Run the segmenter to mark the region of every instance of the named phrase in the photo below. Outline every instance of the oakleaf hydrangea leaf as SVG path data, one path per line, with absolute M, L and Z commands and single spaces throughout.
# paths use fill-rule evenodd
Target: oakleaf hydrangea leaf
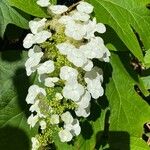
M 129 133 L 130 137 L 130 141 L 131 147 L 135 147 L 133 149 L 136 147 L 140 147 L 140 145 L 144 145 L 144 140 L 143 142 L 142 140 L 143 126 L 145 123 L 150 121 L 150 111 L 149 106 L 138 94 L 134 89 L 134 86 L 136 83 L 125 69 L 119 58 L 116 54 L 113 54 L 112 57 L 111 61 L 112 69 L 112 77 L 106 89 L 106 94 L 110 104 L 111 115 L 110 118 L 110 131 L 125 131 Z M 147 145 L 143 146 L 143 150 L 147 150 L 149 149 Z M 135 138 L 134 139 L 134 140 L 131 139 Z M 139 141 L 141 142 L 136 142 Z
M 24 100 L 28 89 L 28 87 L 30 84 L 30 80 L 26 76 L 24 66 L 24 61 L 26 57 L 26 54 L 15 51 L 7 51 L 9 52 L 1 53 L 0 56 L 0 86 L 1 84 L 0 93 L 0 149 L 20 149 L 25 150 L 29 149 L 30 145 L 30 139 L 32 135 L 33 137 L 36 130 L 36 128 L 32 129 L 30 129 L 27 123 L 28 111 L 27 105 Z M 18 144 L 13 144 L 16 143 Z
M 100 21 L 103 23 L 107 24 L 113 28 L 128 48 L 139 60 L 143 62 L 143 55 L 138 41 L 135 35 L 135 31 L 137 32 L 145 47 L 148 50 L 150 47 L 149 40 L 150 42 L 150 29 L 149 31 L 150 25 L 150 12 L 146 7 L 146 6 L 149 2 L 149 0 L 132 0 L 132 2 L 129 0 L 124 1 L 112 0 L 87 0 L 90 1 L 95 7 L 95 11 L 98 21 Z

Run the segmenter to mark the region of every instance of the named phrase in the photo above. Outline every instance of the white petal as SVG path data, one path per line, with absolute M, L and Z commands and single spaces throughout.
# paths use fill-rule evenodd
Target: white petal
M 64 124 L 64 128 L 68 130 L 73 134 L 71 135 L 78 136 L 79 135 L 81 131 L 81 127 L 80 127 L 78 119 L 74 119 L 72 123 L 70 124 Z
M 98 80 L 93 80 L 89 82 L 88 81 L 87 88 L 88 90 L 91 94 L 94 99 L 97 99 L 104 94 L 104 90 L 102 86 L 101 87 L 101 82 Z
M 30 108 L 29 110 L 32 112 L 35 112 L 33 111 L 38 112 L 39 110 L 39 105 L 38 107 L 39 103 L 39 100 L 37 100 Z
M 48 7 L 50 4 L 49 0 L 38 0 L 37 3 L 39 6 L 44 7 Z
M 66 112 L 61 115 L 61 119 L 63 120 L 65 124 L 71 124 L 73 122 L 73 118 L 70 112 L 68 111 Z
M 68 60 L 74 64 L 75 66 L 80 67 L 81 67 L 86 64 L 88 60 L 87 59 L 83 53 L 78 49 L 73 49 L 67 56 Z
M 44 30 L 39 32 L 34 36 L 34 40 L 36 43 L 40 43 L 39 44 L 44 42 L 49 38 L 52 36 L 51 32 Z
M 33 116 L 33 114 L 31 114 L 28 119 L 27 122 L 30 126 L 31 127 L 33 128 L 38 121 L 38 116 L 37 115 Z
M 91 97 L 90 93 L 87 91 L 86 91 L 84 95 L 80 98 L 79 102 L 77 102 L 77 106 L 78 104 L 80 108 L 87 108 L 88 107 L 90 103 Z
M 33 86 L 30 86 L 28 90 L 28 94 L 26 98 L 26 102 L 29 104 L 34 104 L 36 98 L 38 94 L 42 94 L 42 95 L 46 96 L 46 91 L 42 88 L 40 88 L 40 87 L 36 85 L 31 85 Z
M 78 101 L 80 98 L 84 93 L 84 87 L 80 84 L 76 83 L 72 84 L 73 83 L 68 83 L 68 85 L 67 83 L 63 89 L 63 95 L 66 99 L 70 99 L 74 101 Z
M 78 117 L 82 117 L 87 118 L 90 114 L 90 104 L 88 107 L 84 109 L 80 107 L 77 108 L 77 110 L 75 110 L 75 112 Z
M 89 81 L 96 80 L 101 82 L 102 84 L 103 80 L 103 72 L 101 68 L 95 67 L 93 68 L 92 69 L 92 70 L 88 72 L 87 71 L 85 75 L 84 79 L 85 77 L 85 82 L 88 83 Z
M 59 124 L 59 115 L 55 114 L 53 114 L 50 119 L 51 124 Z
M 63 80 L 69 81 L 70 80 L 77 80 L 78 72 L 77 70 L 68 66 L 63 66 L 62 68 L 61 66 L 60 73 L 60 78 Z
M 82 40 L 86 33 L 86 31 L 84 25 L 79 24 L 75 23 L 70 23 L 66 25 L 65 34 L 67 36 L 72 38 L 76 40 Z
M 62 16 L 58 21 L 60 23 L 66 25 L 71 23 L 75 23 L 72 17 L 68 16 L 64 15 L 66 16 Z
M 36 53 L 38 53 L 42 52 L 42 49 L 37 45 L 36 44 L 33 48 L 28 51 L 28 56 L 31 57 Z
M 80 1 L 78 7 L 77 5 L 77 9 L 80 13 L 81 12 L 89 14 L 93 12 L 93 8 L 95 8 L 90 4 L 86 2 L 81 1 L 81 3 Z
M 67 11 L 68 9 L 69 8 L 63 5 L 52 5 L 48 8 L 53 12 L 51 13 L 57 14 L 58 14 L 58 15 L 63 13 Z
M 96 26 L 96 30 L 98 33 L 102 33 L 106 32 L 106 28 L 104 24 L 100 23 L 99 22 Z
M 86 71 L 91 71 L 91 69 L 92 69 L 94 65 L 92 61 L 90 60 L 88 60 L 87 63 L 82 66 L 82 68 Z
M 73 136 L 72 135 L 68 130 L 64 129 L 65 130 L 61 130 L 58 134 L 60 138 L 61 142 L 68 142 L 72 140 Z
M 90 18 L 91 17 L 87 14 L 82 12 L 75 11 L 72 16 L 73 19 L 79 21 L 87 22 Z
M 33 137 L 31 138 L 32 144 L 32 150 L 38 150 L 38 149 L 40 146 L 40 144 L 38 140 L 36 139 L 38 138 Z
M 59 44 L 56 46 L 61 54 L 66 55 L 68 55 L 72 50 L 73 48 L 74 50 L 75 46 L 69 43 L 65 42 L 60 44 Z
M 48 87 L 54 87 L 55 86 L 54 82 L 55 83 L 59 81 L 59 78 L 55 77 L 49 77 L 45 79 L 44 85 Z
M 53 69 L 55 69 L 54 62 L 50 60 L 47 61 L 40 65 L 37 69 L 38 74 L 43 74 L 48 73 L 46 74 L 51 73 L 55 70 Z
M 27 75 L 29 76 L 34 72 L 35 72 L 39 64 L 39 62 L 40 62 L 42 57 L 44 53 L 42 52 L 38 52 L 40 53 L 36 53 L 30 57 L 29 57 L 25 63 L 26 71 L 27 71 Z
M 42 130 L 46 129 L 46 123 L 43 119 L 42 121 L 39 122 L 41 123 L 39 123 L 41 127 L 41 131 Z
M 30 33 L 28 34 L 27 35 L 23 41 L 23 44 L 24 48 L 30 48 L 34 43 L 35 45 L 35 42 L 34 35 Z
M 44 18 L 40 20 L 33 20 L 29 22 L 29 27 L 32 33 L 35 34 L 36 34 L 40 31 L 42 31 L 46 23 L 47 19 Z
M 61 93 L 56 93 L 55 97 L 57 97 L 55 98 L 59 100 L 63 99 L 63 97 Z

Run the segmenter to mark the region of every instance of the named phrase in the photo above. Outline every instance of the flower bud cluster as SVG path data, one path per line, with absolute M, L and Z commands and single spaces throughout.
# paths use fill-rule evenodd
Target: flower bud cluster
M 42 7 L 47 7 L 48 11 L 52 14 L 52 18 L 48 20 L 44 18 L 42 19 L 35 19 L 29 22 L 29 27 L 31 31 L 25 38 L 22 45 L 26 48 L 30 48 L 28 52 L 28 59 L 25 64 L 27 74 L 29 77 L 32 73 L 36 72 L 38 76 L 38 85 L 34 85 L 30 86 L 26 100 L 27 103 L 31 105 L 30 110 L 31 114 L 27 121 L 32 128 L 39 124 L 41 131 L 40 135 L 32 138 L 32 149 L 34 150 L 38 149 L 42 146 L 41 143 L 48 144 L 46 140 L 54 136 L 53 132 L 57 132 L 61 142 L 68 142 L 72 140 L 74 136 L 78 136 L 81 131 L 80 122 L 79 124 L 80 117 L 87 118 L 90 114 L 90 102 L 92 98 L 97 99 L 103 95 L 104 91 L 102 86 L 103 80 L 103 74 L 102 70 L 93 64 L 93 59 L 97 59 L 105 62 L 109 62 L 110 53 L 104 44 L 103 39 L 99 36 L 95 36 L 105 32 L 106 30 L 104 24 L 96 22 L 96 18 L 92 18 L 91 15 L 94 9 L 92 5 L 81 0 L 74 8 L 61 5 L 51 5 L 49 0 L 38 0 L 36 3 Z

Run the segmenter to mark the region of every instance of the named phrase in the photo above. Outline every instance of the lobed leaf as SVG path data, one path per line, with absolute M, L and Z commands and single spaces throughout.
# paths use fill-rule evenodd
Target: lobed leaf
M 142 41 L 147 51 L 150 47 L 150 43 L 149 45 L 150 37 L 150 29 L 149 31 L 150 25 L 150 11 L 146 8 L 146 4 L 148 4 L 150 0 L 127 0 L 123 1 L 113 0 L 88 0 L 90 3 L 94 5 L 95 9 L 95 13 L 97 18 L 99 22 L 102 22 L 112 27 L 116 32 L 128 48 L 140 61 L 144 62 L 143 57 L 142 51 L 140 47 L 139 40 L 143 40 Z M 137 39 L 136 34 L 137 36 L 137 32 L 140 38 L 141 39 Z

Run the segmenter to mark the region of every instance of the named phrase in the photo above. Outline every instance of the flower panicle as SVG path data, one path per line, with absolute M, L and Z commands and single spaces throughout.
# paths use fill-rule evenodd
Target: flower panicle
M 29 22 L 29 27 L 31 31 L 25 38 L 22 45 L 26 48 L 30 48 L 28 52 L 28 58 L 25 64 L 27 77 L 36 72 L 38 75 L 38 85 L 33 85 L 29 87 L 28 94 L 26 98 L 26 102 L 31 105 L 30 110 L 31 114 L 27 121 L 31 128 L 38 124 L 42 132 L 39 133 L 40 137 L 36 136 L 31 139 L 32 143 L 32 150 L 36 150 L 45 145 L 42 145 L 43 141 L 52 138 L 51 141 L 53 141 L 53 137 L 56 132 L 59 137 L 61 142 L 70 142 L 74 137 L 79 135 L 81 131 L 80 122 L 80 117 L 86 118 L 90 115 L 91 99 L 97 99 L 104 94 L 104 90 L 102 86 L 103 80 L 103 73 L 101 69 L 94 65 L 93 59 L 97 59 L 100 61 L 109 62 L 110 53 L 104 44 L 103 40 L 99 35 L 107 31 L 104 24 L 100 23 L 97 23 L 96 18 L 92 18 L 91 15 L 94 9 L 92 5 L 81 0 L 76 6 L 76 8 L 70 11 L 68 7 L 63 5 L 53 5 L 47 0 L 37 0 L 37 4 L 42 7 L 46 7 L 52 15 L 52 19 L 41 19 L 37 18 Z

